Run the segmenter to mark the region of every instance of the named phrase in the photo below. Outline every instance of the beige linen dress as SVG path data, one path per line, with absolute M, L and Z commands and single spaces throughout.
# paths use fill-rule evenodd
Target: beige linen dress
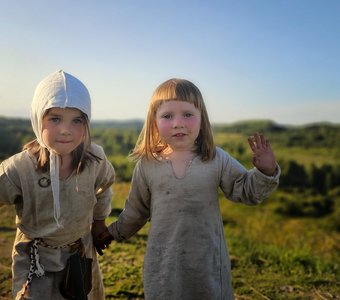
M 63 227 L 58 227 L 54 217 L 53 200 L 51 187 L 48 183 L 49 173 L 41 173 L 36 170 L 37 159 L 27 151 L 16 154 L 0 164 L 0 204 L 15 204 L 17 216 L 16 220 L 17 232 L 13 249 L 13 296 L 19 300 L 21 290 L 27 278 L 30 264 L 29 252 L 32 240 L 36 238 L 41 238 L 47 244 L 54 247 L 59 247 L 74 242 L 81 237 L 86 249 L 86 256 L 93 259 L 92 290 L 88 298 L 95 300 L 104 299 L 104 290 L 100 271 L 90 231 L 93 220 L 103 220 L 109 215 L 111 208 L 112 193 L 111 186 L 114 180 L 114 171 L 113 167 L 106 157 L 102 148 L 92 142 L 90 152 L 99 157 L 99 162 L 93 160 L 87 165 L 82 173 L 77 175 L 73 173 L 67 180 L 60 180 L 60 202 L 61 216 L 59 221 Z M 38 250 L 40 258 L 40 263 L 44 266 L 45 275 L 41 277 L 34 276 L 29 291 L 30 299 L 65 299 L 60 295 L 59 288 L 66 262 L 71 253 L 69 247 L 55 249 L 38 245 Z
M 109 226 L 109 230 L 117 241 L 129 238 L 136 232 L 150 219 L 151 225 L 149 233 L 143 270 L 143 279 L 145 299 L 150 300 L 180 300 L 233 299 L 230 269 L 230 262 L 224 235 L 224 230 L 219 207 L 218 192 L 219 187 L 227 198 L 235 202 L 240 202 L 251 205 L 260 203 L 264 199 L 277 187 L 280 170 L 277 165 L 277 174 L 273 177 L 268 177 L 255 168 L 248 171 L 234 159 L 218 147 L 216 156 L 212 161 L 202 162 L 199 156 L 194 158 L 184 177 L 180 179 L 175 176 L 172 167 L 171 162 L 160 158 L 156 161 L 143 159 L 136 164 L 130 192 L 123 211 L 116 222 Z

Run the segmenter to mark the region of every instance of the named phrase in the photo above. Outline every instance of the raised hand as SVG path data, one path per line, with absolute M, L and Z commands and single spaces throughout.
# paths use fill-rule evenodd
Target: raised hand
M 272 176 L 275 174 L 276 166 L 276 159 L 272 149 L 268 140 L 261 134 L 255 133 L 254 135 L 249 137 L 248 140 L 249 145 L 253 153 L 252 162 L 256 168 L 266 175 L 268 176 Z

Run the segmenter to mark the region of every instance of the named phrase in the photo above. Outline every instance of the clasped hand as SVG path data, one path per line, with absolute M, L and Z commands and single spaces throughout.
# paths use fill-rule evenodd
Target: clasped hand
M 267 176 L 271 176 L 275 175 L 276 167 L 277 164 L 275 156 L 268 140 L 261 134 L 255 133 L 254 135 L 248 138 L 248 142 L 253 153 L 252 162 L 255 167 Z
M 112 235 L 109 232 L 106 225 L 105 224 L 105 220 L 95 220 L 92 225 L 91 231 L 94 245 L 98 254 L 103 256 L 103 252 L 102 250 L 106 249 L 114 239 Z

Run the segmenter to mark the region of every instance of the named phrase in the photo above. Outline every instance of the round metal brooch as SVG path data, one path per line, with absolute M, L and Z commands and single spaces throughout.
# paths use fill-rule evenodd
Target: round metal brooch
M 50 179 L 46 177 L 41 177 L 43 178 L 40 178 L 38 182 L 39 186 L 43 188 L 48 187 L 51 183 Z

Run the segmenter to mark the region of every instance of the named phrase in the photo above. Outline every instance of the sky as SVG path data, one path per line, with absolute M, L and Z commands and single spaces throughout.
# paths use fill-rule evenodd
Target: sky
M 74 75 L 86 85 L 92 97 L 92 120 L 118 120 L 145 119 L 151 95 L 157 86 L 166 80 L 175 77 L 190 80 L 198 87 L 203 95 L 212 123 L 232 123 L 245 120 L 268 119 L 281 124 L 300 125 L 319 122 L 340 123 L 340 1 L 336 0 L 135 0 L 60 0 L 56 1 L 36 0 L 0 0 L 0 116 L 29 118 L 30 106 L 36 85 L 47 75 L 59 69 Z

